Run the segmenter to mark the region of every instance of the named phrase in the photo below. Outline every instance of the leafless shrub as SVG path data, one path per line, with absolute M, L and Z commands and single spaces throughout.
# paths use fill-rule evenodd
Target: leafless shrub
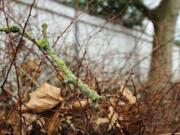
M 10 33 L 4 34 L 1 33 L 0 38 L 0 64 L 1 91 L 0 100 L 1 105 L 0 122 L 0 134 L 7 134 L 79 134 L 120 134 L 125 135 L 138 134 L 140 135 L 145 134 L 152 134 L 175 133 L 180 130 L 180 111 L 178 104 L 180 103 L 180 96 L 179 91 L 180 87 L 179 83 L 174 84 L 168 83 L 168 85 L 163 87 L 164 90 L 152 90 L 158 82 L 149 82 L 151 83 L 142 82 L 139 78 L 139 74 L 134 73 L 134 67 L 126 70 L 129 60 L 132 59 L 135 49 L 127 56 L 127 60 L 121 70 L 114 65 L 107 58 L 118 54 L 115 52 L 105 55 L 101 61 L 91 59 L 87 54 L 88 46 L 83 47 L 86 49 L 79 48 L 82 53 L 77 55 L 74 51 L 74 46 L 66 44 L 63 51 L 57 50 L 61 52 L 60 55 L 66 62 L 72 71 L 87 84 L 92 88 L 97 90 L 98 94 L 102 95 L 104 99 L 100 101 L 97 107 L 92 106 L 92 102 L 81 93 L 77 92 L 76 86 L 68 87 L 63 81 L 61 70 L 57 68 L 53 62 L 45 56 L 39 48 L 29 41 L 23 38 L 23 36 Z M 61 88 L 61 95 L 63 100 L 52 108 L 42 112 L 38 112 L 35 110 L 29 110 L 28 114 L 22 111 L 22 107 L 28 102 L 29 98 L 28 93 L 33 91 L 44 82 L 48 82 L 56 86 Z M 3 17 L 3 25 L 8 27 L 12 23 L 19 24 L 25 32 L 35 28 L 35 31 L 39 29 L 36 24 L 31 24 L 31 18 L 32 13 L 31 9 L 36 8 L 34 2 L 24 9 L 27 14 L 20 13 L 16 15 L 11 7 L 16 6 L 16 2 L 0 0 L 0 13 Z M 65 35 L 80 15 L 79 15 L 70 23 L 58 37 L 53 45 L 58 44 L 58 39 L 66 38 L 62 36 Z M 85 43 L 88 43 L 91 39 L 95 38 L 96 34 L 102 32 L 107 22 L 95 32 L 90 34 Z M 114 17 L 108 17 L 113 21 Z M 122 70 L 129 71 L 125 73 Z M 24 17 L 26 21 L 24 22 Z M 141 61 L 136 62 L 140 63 Z

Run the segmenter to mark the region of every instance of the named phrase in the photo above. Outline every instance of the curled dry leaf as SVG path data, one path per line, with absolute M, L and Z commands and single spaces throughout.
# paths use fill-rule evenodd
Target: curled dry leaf
M 69 105 L 72 107 L 70 108 L 79 109 L 83 108 L 90 103 L 92 102 L 89 100 L 78 100 L 80 101 L 76 101 Z
M 119 116 L 118 115 L 114 110 L 112 106 L 110 106 L 109 108 L 110 114 L 109 112 L 108 117 L 110 121 L 109 125 L 108 130 L 110 130 L 118 120 Z M 120 126 L 117 122 L 117 126 L 120 127 Z
M 130 90 L 126 87 L 125 87 L 122 85 L 120 89 L 120 91 L 124 98 L 126 98 L 126 101 L 127 99 L 130 104 L 135 104 L 136 102 L 136 98 Z
M 97 126 L 101 125 L 102 124 L 110 122 L 109 121 L 109 119 L 107 118 L 97 118 L 96 122 Z
M 97 127 L 99 127 L 103 124 L 108 124 L 108 131 L 112 129 L 112 127 L 116 124 L 117 127 L 121 127 L 120 126 L 117 121 L 119 121 L 117 120 L 122 118 L 120 117 L 119 117 L 117 113 L 115 111 L 111 105 L 109 108 L 109 115 L 108 113 L 107 117 L 102 117 L 104 118 L 100 117 L 96 119 L 96 123 Z
M 60 88 L 55 87 L 47 83 L 46 83 L 41 86 L 41 87 L 34 91 L 35 92 L 30 93 L 30 100 L 22 107 L 22 111 L 25 112 L 31 109 L 36 112 L 42 112 L 52 108 L 58 104 L 63 100 L 60 94 Z

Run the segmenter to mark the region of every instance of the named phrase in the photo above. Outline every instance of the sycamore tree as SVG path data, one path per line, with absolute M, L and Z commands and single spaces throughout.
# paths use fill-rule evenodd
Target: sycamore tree
M 73 1 L 65 1 L 63 2 L 72 6 L 79 4 L 79 8 L 81 9 L 88 8 L 88 12 L 91 14 L 94 14 L 105 18 L 109 18 L 111 16 L 117 16 L 116 19 L 120 20 L 120 23 L 127 27 L 132 28 L 136 25 L 142 26 L 142 21 L 146 18 L 150 20 L 153 24 L 154 28 L 153 43 L 150 69 L 149 74 L 149 81 L 152 82 L 158 82 L 158 84 L 166 84 L 170 77 L 172 73 L 172 49 L 174 40 L 174 36 L 176 25 L 178 15 L 180 8 L 180 0 L 161 0 L 158 6 L 153 9 L 151 9 L 146 5 L 145 5 L 143 0 L 77 0 Z

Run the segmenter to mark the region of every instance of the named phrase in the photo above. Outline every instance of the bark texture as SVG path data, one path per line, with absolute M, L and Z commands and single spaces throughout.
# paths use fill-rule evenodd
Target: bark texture
M 154 27 L 153 46 L 153 50 L 156 50 L 152 53 L 151 62 L 151 63 L 149 75 L 149 81 L 157 84 L 163 86 L 169 81 L 172 73 L 172 55 L 173 39 L 175 31 L 176 26 L 176 22 L 180 8 L 180 0 L 162 0 L 157 8 L 151 11 L 151 15 L 150 13 L 149 16 L 150 19 L 153 23 Z

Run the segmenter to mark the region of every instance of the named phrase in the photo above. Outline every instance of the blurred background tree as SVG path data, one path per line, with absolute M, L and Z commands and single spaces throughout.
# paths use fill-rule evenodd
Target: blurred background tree
M 174 44 L 174 36 L 178 15 L 180 8 L 180 0 L 161 0 L 158 6 L 152 9 L 144 4 L 142 0 L 76 0 L 74 1 L 70 0 L 68 1 L 60 1 L 63 3 L 71 6 L 78 5 L 80 10 L 87 8 L 87 12 L 91 14 L 96 15 L 108 19 L 113 16 L 116 18 L 112 20 L 127 27 L 132 29 L 135 26 L 143 26 L 143 20 L 146 19 L 150 20 L 153 24 L 154 28 L 153 42 L 152 51 L 151 64 L 149 74 L 149 82 L 156 82 L 162 86 L 168 82 L 172 74 L 172 48 Z

